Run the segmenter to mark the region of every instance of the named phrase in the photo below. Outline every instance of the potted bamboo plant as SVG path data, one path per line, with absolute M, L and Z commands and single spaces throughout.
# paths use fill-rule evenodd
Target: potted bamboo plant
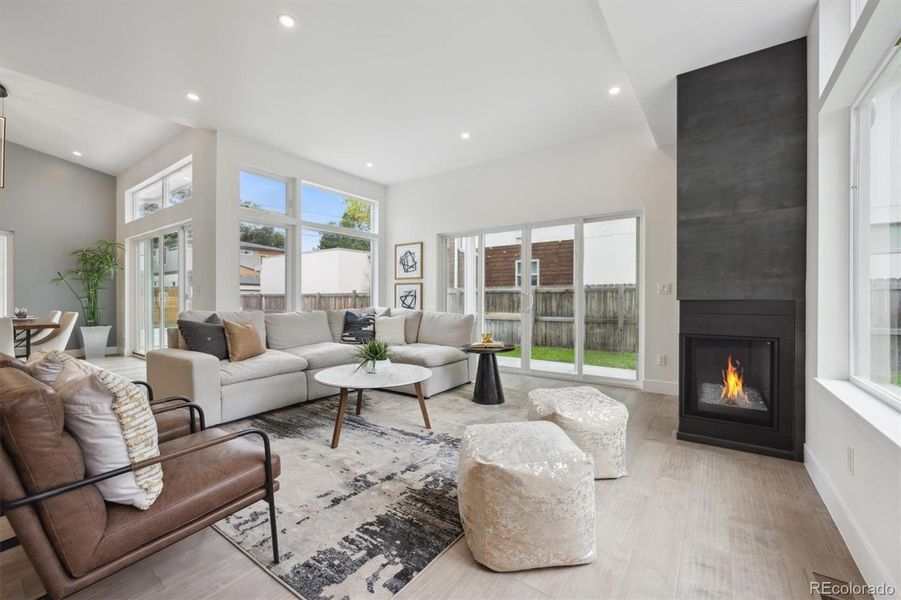
M 55 284 L 63 283 L 72 291 L 81 306 L 85 321 L 85 326 L 80 327 L 80 331 L 86 358 L 98 358 L 104 356 L 109 336 L 111 325 L 101 325 L 101 312 L 100 295 L 107 287 L 114 277 L 119 267 L 119 258 L 123 245 L 111 240 L 100 240 L 92 246 L 73 251 L 71 255 L 76 257 L 76 267 L 64 272 L 58 272 L 56 277 L 51 282 Z

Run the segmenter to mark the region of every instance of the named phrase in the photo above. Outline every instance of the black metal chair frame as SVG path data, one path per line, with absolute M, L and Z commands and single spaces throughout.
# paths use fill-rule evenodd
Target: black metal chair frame
M 28 505 L 127 473 L 132 472 L 239 438 L 249 435 L 257 435 L 261 437 L 264 446 L 266 501 L 268 503 L 274 563 L 279 564 L 278 537 L 275 506 L 274 487 L 270 438 L 266 432 L 258 428 L 249 428 L 175 452 L 168 455 L 155 457 L 50 489 L 45 491 L 0 504 L 0 514 Z M 154 401 L 152 388 L 145 382 L 135 381 L 134 383 L 146 386 L 149 392 L 151 404 L 160 404 L 172 401 L 181 401 L 181 403 L 168 407 L 162 407 L 154 413 L 165 412 L 185 408 L 191 412 L 191 432 L 195 433 L 194 413 L 197 412 L 201 431 L 205 429 L 205 416 L 201 407 L 184 396 L 174 396 Z

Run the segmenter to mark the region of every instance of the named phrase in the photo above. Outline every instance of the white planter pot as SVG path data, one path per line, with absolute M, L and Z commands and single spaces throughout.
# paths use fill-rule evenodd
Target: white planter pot
M 86 359 L 104 358 L 111 328 L 110 324 L 106 326 L 86 326 L 80 327 L 80 331 L 81 335 Z
M 390 360 L 386 359 L 381 361 L 375 361 L 367 362 L 363 364 L 363 368 L 366 373 L 372 374 L 381 373 L 385 371 L 391 364 Z

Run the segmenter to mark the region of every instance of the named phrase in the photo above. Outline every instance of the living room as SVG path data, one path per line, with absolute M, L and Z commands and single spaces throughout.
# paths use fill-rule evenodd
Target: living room
M 0 594 L 4 598 L 496 598 L 899 597 L 901 552 L 901 1 L 833 0 L 437 2 L 121 3 L 0 0 L 0 473 Z

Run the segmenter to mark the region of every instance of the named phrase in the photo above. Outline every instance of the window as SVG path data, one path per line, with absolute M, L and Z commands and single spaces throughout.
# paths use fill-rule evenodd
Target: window
M 289 188 L 287 180 L 263 175 L 249 171 L 244 170 L 240 171 L 240 203 L 242 207 L 282 214 L 288 214 L 289 202 Z
M 369 201 L 332 190 L 310 184 L 305 182 L 302 186 L 302 201 L 301 220 L 310 223 L 323 224 L 369 232 L 374 231 L 373 224 L 373 203 Z
M 530 284 L 533 288 L 539 286 L 540 263 L 540 259 L 531 259 L 531 279 Z M 515 260 L 515 286 L 519 288 L 522 284 L 522 260 Z
M 193 187 L 193 168 L 189 157 L 187 164 L 183 161 L 161 173 L 132 191 L 131 195 L 133 220 L 140 219 L 167 207 L 183 203 L 192 197 Z
M 14 299 L 13 290 L 13 255 L 14 233 L 7 231 L 0 231 L 0 316 L 12 315 Z
M 901 408 L 901 284 L 901 52 L 896 51 L 855 109 L 856 136 L 853 226 L 853 341 L 852 380 L 889 402 Z
M 267 312 L 283 312 L 287 309 L 286 297 L 288 269 L 286 263 L 287 229 L 262 223 L 240 222 L 240 257 L 239 264 L 241 305 L 244 310 L 263 310 Z
M 374 214 L 374 202 L 305 182 L 301 186 L 301 226 L 300 235 L 301 257 L 301 310 L 321 310 L 368 307 L 376 303 L 373 294 L 373 279 L 374 249 L 376 245 Z

